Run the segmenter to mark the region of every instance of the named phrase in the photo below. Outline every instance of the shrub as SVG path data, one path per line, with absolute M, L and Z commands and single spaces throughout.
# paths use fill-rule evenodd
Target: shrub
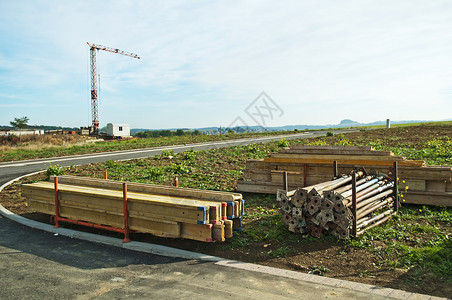
M 289 142 L 284 138 L 282 139 L 278 142 L 278 147 L 289 147 Z
M 112 160 L 107 160 L 105 163 L 105 165 L 106 167 L 112 169 L 110 168 L 114 168 L 116 167 L 116 163 Z
M 176 175 L 180 175 L 187 174 L 191 173 L 191 168 L 187 166 L 182 163 L 178 164 L 172 163 L 174 164 L 172 164 L 166 168 L 166 171 L 172 173 Z
M 50 176 L 55 176 L 64 175 L 64 168 L 58 164 L 54 166 L 50 165 L 46 172 L 46 179 L 49 180 L 50 180 Z
M 195 160 L 195 152 L 192 148 L 191 150 L 185 151 L 184 150 L 183 156 L 184 160 L 187 160 L 191 161 Z
M 154 181 L 159 180 L 164 174 L 164 169 L 162 168 L 156 167 L 152 167 L 147 169 L 147 178 Z

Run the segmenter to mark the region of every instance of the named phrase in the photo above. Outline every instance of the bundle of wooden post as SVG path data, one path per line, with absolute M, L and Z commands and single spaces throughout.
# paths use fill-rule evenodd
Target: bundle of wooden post
M 405 203 L 452 206 L 452 166 L 426 166 L 423 161 L 408 160 L 399 156 L 395 156 L 391 151 L 375 151 L 369 146 L 320 146 L 294 145 L 289 148 L 284 148 L 264 159 L 253 159 L 247 160 L 242 180 L 238 180 L 237 191 L 245 192 L 275 194 L 277 190 L 282 188 L 283 179 L 282 172 L 288 172 L 288 185 L 291 190 L 300 187 L 306 187 L 330 180 L 335 176 L 333 165 L 336 161 L 337 169 L 337 174 L 348 174 L 354 169 L 363 167 L 367 170 L 382 173 L 388 173 L 394 162 L 398 162 L 399 176 L 405 181 L 398 186 L 403 192 L 408 185 L 409 189 L 404 196 Z
M 319 236 L 324 232 L 337 236 L 343 239 L 348 239 L 351 235 L 358 235 L 371 228 L 387 220 L 397 209 L 398 196 L 394 196 L 394 181 L 382 174 L 374 174 L 368 175 L 363 171 L 358 171 L 354 174 L 343 176 L 334 180 L 321 183 L 311 186 L 290 191 L 282 190 L 277 190 L 277 200 L 280 204 L 284 222 L 290 231 L 305 234 L 310 233 L 314 236 Z M 354 201 L 356 205 L 356 211 L 353 206 Z M 352 182 L 355 175 L 355 184 Z
M 232 237 L 232 230 L 241 230 L 241 217 L 244 212 L 244 201 L 241 194 L 224 192 L 135 183 L 70 176 L 58 176 L 56 182 L 39 182 L 22 185 L 22 196 L 27 197 L 29 210 L 54 215 L 59 215 L 66 220 L 78 224 L 82 222 L 115 228 L 125 228 L 126 224 L 133 231 L 147 233 L 164 237 L 184 238 L 208 242 L 215 241 L 223 241 L 227 238 Z M 126 213 L 128 221 L 124 221 Z

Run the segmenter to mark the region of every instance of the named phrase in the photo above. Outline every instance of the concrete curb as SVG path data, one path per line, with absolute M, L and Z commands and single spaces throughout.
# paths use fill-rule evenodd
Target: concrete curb
M 5 208 L 0 203 L 0 214 L 9 219 L 16 222 L 29 227 L 60 235 L 87 241 L 104 244 L 130 250 L 170 257 L 197 260 L 214 261 L 217 265 L 273 275 L 281 277 L 335 287 L 348 289 L 387 297 L 395 299 L 416 299 L 423 300 L 446 299 L 446 298 L 414 293 L 405 291 L 349 281 L 293 271 L 281 269 L 260 265 L 225 259 L 217 257 L 174 248 L 158 245 L 133 241 L 126 244 L 120 239 L 62 228 L 56 228 L 50 225 L 28 219 L 17 215 Z M 0 186 L 0 192 L 7 186 L 25 177 L 37 174 L 44 171 L 39 171 L 18 177 Z

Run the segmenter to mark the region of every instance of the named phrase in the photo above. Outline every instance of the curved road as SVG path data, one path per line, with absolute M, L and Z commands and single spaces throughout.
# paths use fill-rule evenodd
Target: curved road
M 143 253 L 115 247 L 70 238 L 30 228 L 11 221 L 0 215 L 0 299 L 108 299 L 115 298 L 152 299 L 156 298 L 175 299 L 209 299 L 223 297 L 245 299 L 286 299 L 290 298 L 319 299 L 327 298 L 350 299 L 364 298 L 369 299 L 385 299 L 375 293 L 370 294 L 369 286 L 364 292 L 302 281 L 273 274 L 257 272 L 245 269 L 227 267 L 221 263 L 193 260 L 178 259 Z M 294 139 L 323 135 L 327 132 L 315 132 L 271 137 L 145 149 L 76 156 L 13 162 L 0 164 L 0 185 L 21 175 L 45 169 L 51 164 L 59 164 L 63 166 L 78 165 L 109 160 L 122 160 L 152 156 L 161 153 L 162 150 L 169 149 L 179 152 L 191 149 L 198 150 L 266 142 L 283 138 Z

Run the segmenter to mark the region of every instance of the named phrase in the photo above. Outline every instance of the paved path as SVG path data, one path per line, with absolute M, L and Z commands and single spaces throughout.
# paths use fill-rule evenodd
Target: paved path
M 385 297 L 348 289 L 312 283 L 265 273 L 228 267 L 216 262 L 180 259 L 148 254 L 71 238 L 25 227 L 0 216 L 0 299 L 121 299 L 125 298 L 140 299 L 215 299 L 223 298 L 242 299 L 385 299 Z

